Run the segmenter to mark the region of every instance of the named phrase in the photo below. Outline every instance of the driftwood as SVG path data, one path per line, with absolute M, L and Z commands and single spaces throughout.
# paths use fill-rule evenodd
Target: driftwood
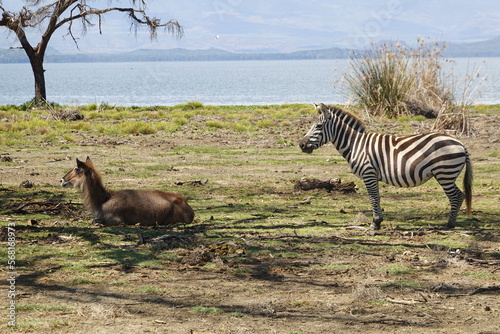
M 208 183 L 208 179 L 204 179 L 206 180 L 196 180 L 184 181 L 180 181 L 174 182 L 174 184 L 179 185 L 189 184 L 192 185 L 206 185 L 204 184 Z
M 296 182 L 294 189 L 306 191 L 314 189 L 324 189 L 330 192 L 339 192 L 345 194 L 356 193 L 356 185 L 352 182 L 348 182 L 342 183 L 341 179 L 335 178 L 322 181 L 322 180 L 311 178 L 302 178 Z

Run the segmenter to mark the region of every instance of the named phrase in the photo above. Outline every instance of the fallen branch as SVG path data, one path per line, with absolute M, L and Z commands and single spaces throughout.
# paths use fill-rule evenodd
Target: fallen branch
M 473 262 L 481 264 L 496 265 L 500 264 L 500 260 L 483 260 L 466 257 L 464 257 L 465 260 L 469 262 Z
M 413 300 L 409 300 L 395 299 L 390 297 L 386 297 L 386 300 L 392 303 L 398 304 L 409 305 L 413 305 L 421 302 Z
M 8 212 L 9 214 L 16 213 L 39 213 L 49 211 L 53 211 L 60 210 L 61 204 L 63 203 L 39 202 L 27 202 L 29 203 L 24 203 L 19 206 L 16 208 L 9 211 Z M 35 205 L 41 207 L 36 209 L 27 210 L 23 209 L 28 206 L 32 206 Z M 44 208 L 42 206 L 48 206 Z
M 494 286 L 482 287 L 478 288 L 470 292 L 468 295 L 472 295 L 485 292 L 498 291 L 500 291 L 500 285 L 496 285 L 498 286 Z
M 343 183 L 340 179 L 336 178 L 334 179 L 330 179 L 322 181 L 318 179 L 305 178 L 301 178 L 301 179 L 297 181 L 294 187 L 295 190 L 302 190 L 304 191 L 316 189 L 324 189 L 330 192 L 334 191 L 344 193 L 342 194 L 352 193 L 356 193 L 356 185 L 352 182 L 347 182 Z
M 290 239 L 294 239 L 298 238 L 298 239 L 321 240 L 332 240 L 332 239 L 347 243 L 357 243 L 370 242 L 377 243 L 381 240 L 373 239 L 351 238 L 347 238 L 336 236 L 327 236 L 323 237 L 315 236 L 302 236 L 295 233 L 293 234 L 288 234 L 276 236 L 263 236 L 259 235 L 257 239 L 264 240 L 271 240 Z
M 468 262 L 471 262 L 481 264 L 492 265 L 496 265 L 500 264 L 500 260 L 486 260 L 476 259 L 468 256 L 464 254 L 459 253 L 459 250 L 452 252 L 450 252 L 450 255 L 456 258 L 464 260 Z
M 196 180 L 184 181 L 180 181 L 174 182 L 174 184 L 179 185 L 189 184 L 192 185 L 206 185 L 204 184 L 208 183 L 208 179 L 204 179 L 206 180 Z
M 182 243 L 187 243 L 187 237 L 175 234 L 165 234 L 160 236 L 154 237 L 144 237 L 140 232 L 138 235 L 139 240 L 138 244 L 144 244 L 149 243 L 154 244 L 165 243 L 174 241 L 178 241 Z
M 180 235 L 172 234 L 167 234 L 152 238 L 149 242 L 154 243 L 161 242 L 165 242 L 165 241 L 174 239 L 182 242 L 183 243 L 187 243 L 186 237 Z
M 347 230 L 359 230 L 363 231 L 367 232 L 365 231 L 370 231 L 370 229 L 366 227 L 355 225 L 351 225 L 344 228 Z

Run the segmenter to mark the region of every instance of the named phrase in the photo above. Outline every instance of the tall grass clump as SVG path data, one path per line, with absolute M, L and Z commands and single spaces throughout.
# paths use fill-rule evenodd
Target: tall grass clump
M 363 52 L 354 53 L 351 57 L 351 72 L 343 76 L 347 85 L 346 91 L 349 97 L 356 103 L 365 108 L 370 115 L 383 115 L 387 117 L 394 118 L 409 114 L 414 115 L 423 115 L 428 118 L 437 118 L 432 130 L 450 131 L 460 135 L 470 135 L 470 125 L 468 119 L 468 114 L 477 90 L 475 79 L 478 75 L 468 75 L 460 86 L 464 87 L 459 98 L 455 96 L 459 83 L 452 73 L 446 74 L 443 68 L 450 62 L 443 58 L 444 44 L 440 43 L 427 44 L 424 38 L 419 38 L 417 46 L 413 48 L 397 43 L 372 44 L 372 48 Z
M 351 56 L 352 73 L 346 76 L 349 93 L 351 93 L 356 102 L 363 106 L 373 114 L 380 115 L 385 115 L 389 117 L 396 117 L 404 113 L 406 107 L 405 100 L 413 84 L 414 79 L 409 74 L 410 61 L 406 54 L 401 52 L 401 48 L 395 50 L 391 47 L 386 45 L 380 49 L 375 47 L 362 53 L 357 53 Z
M 436 120 L 433 125 L 431 131 L 446 131 L 459 136 L 469 136 L 474 135 L 474 131 L 469 116 L 471 108 L 480 94 L 479 89 L 480 85 L 486 80 L 486 76 L 481 77 L 479 73 L 479 68 L 474 67 L 470 68 L 468 65 L 466 74 L 461 78 L 452 81 L 452 86 L 458 97 L 455 97 L 453 101 L 447 105 L 443 105 L 441 109 L 438 111 Z
M 149 123 L 142 121 L 126 121 L 121 124 L 120 127 L 121 132 L 127 134 L 139 135 L 140 134 L 144 135 L 153 134 L 157 132 L 157 130 L 155 126 Z

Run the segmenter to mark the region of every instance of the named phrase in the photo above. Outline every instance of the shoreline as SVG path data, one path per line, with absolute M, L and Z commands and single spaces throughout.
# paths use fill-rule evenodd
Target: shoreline
M 187 106 L 195 106 L 195 108 L 258 108 L 275 107 L 298 106 L 311 106 L 317 103 L 321 103 L 330 104 L 352 109 L 361 110 L 362 108 L 356 105 L 326 101 L 296 102 L 271 103 L 253 104 L 210 104 L 195 100 L 171 105 L 149 104 L 119 105 L 105 102 L 101 103 L 86 103 L 78 105 L 62 104 L 51 101 L 48 102 L 49 108 L 79 109 L 90 110 L 101 107 L 108 109 L 118 108 L 121 109 L 130 109 L 134 111 L 139 111 L 144 108 L 149 110 L 153 108 L 162 109 L 170 109 L 183 108 Z M 469 105 L 472 109 L 471 112 L 474 112 L 474 108 L 486 108 L 488 107 L 497 109 L 500 113 L 500 100 L 499 102 L 481 103 L 476 103 Z M 27 101 L 21 104 L 0 104 L 0 109 L 12 108 L 20 110 L 25 107 L 30 105 L 32 101 Z M 37 108 L 41 110 L 45 108 Z

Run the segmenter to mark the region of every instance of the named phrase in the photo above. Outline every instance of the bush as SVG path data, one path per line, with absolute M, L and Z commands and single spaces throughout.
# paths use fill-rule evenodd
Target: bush
M 357 102 L 375 114 L 384 115 L 391 117 L 396 117 L 405 112 L 405 101 L 414 81 L 409 70 L 410 60 L 398 45 L 396 51 L 391 47 L 384 46 L 381 50 L 375 48 L 364 53 L 359 53 L 352 56 L 351 61 L 353 70 L 352 74 L 346 76 L 350 92 L 354 97 Z
M 93 104 L 89 104 L 81 107 L 79 108 L 83 111 L 94 111 L 98 110 L 98 105 L 95 103 L 91 103 Z
M 348 91 L 355 101 L 370 111 L 371 114 L 397 117 L 403 114 L 419 114 L 431 118 L 435 118 L 442 107 L 447 106 L 454 100 L 452 89 L 446 84 L 442 68 L 442 52 L 445 46 L 434 42 L 430 47 L 426 44 L 424 39 L 419 39 L 417 48 L 410 48 L 397 43 L 386 43 L 378 46 L 372 44 L 372 49 L 365 52 L 356 54 L 351 57 L 351 66 L 354 70 L 345 77 L 348 84 Z
M 202 103 L 198 101 L 191 101 L 184 104 L 177 105 L 176 107 L 180 108 L 183 110 L 193 110 L 203 108 L 203 103 Z
M 128 134 L 132 134 L 136 135 L 143 134 L 141 135 L 153 134 L 157 132 L 157 129 L 152 125 L 146 122 L 142 121 L 127 121 L 129 122 L 125 122 L 121 125 L 122 131 L 123 133 Z
M 463 79 L 464 83 L 458 83 L 453 73 L 445 75 L 443 71 L 444 62 L 442 54 L 445 48 L 444 44 L 434 43 L 428 46 L 423 38 L 419 38 L 417 48 L 410 48 L 397 43 L 387 43 L 380 45 L 372 45 L 372 49 L 361 53 L 352 54 L 351 61 L 352 72 L 344 76 L 347 83 L 347 92 L 354 101 L 362 106 L 372 115 L 383 115 L 391 118 L 395 118 L 405 114 L 422 115 L 428 118 L 437 118 L 431 130 L 438 131 L 449 131 L 456 135 L 470 135 L 472 130 L 470 125 L 469 116 L 470 107 L 473 103 L 473 99 L 478 96 L 477 89 L 479 85 L 475 80 L 480 77 L 477 71 L 472 75 L 468 74 Z M 454 95 L 458 85 L 464 88 L 458 100 Z

